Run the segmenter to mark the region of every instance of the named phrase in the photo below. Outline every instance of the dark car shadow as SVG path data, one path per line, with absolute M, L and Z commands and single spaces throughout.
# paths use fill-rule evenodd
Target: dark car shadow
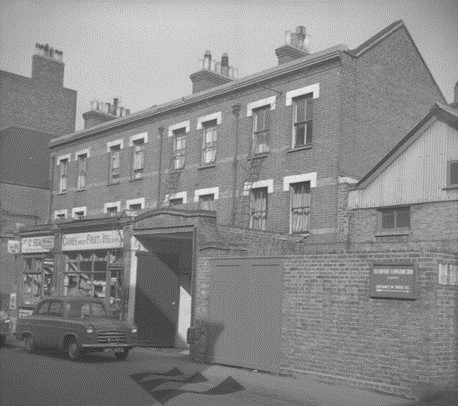
M 102 363 L 123 362 L 116 359 L 113 353 L 102 352 L 92 353 L 82 353 L 77 361 L 70 361 L 64 351 L 60 350 L 45 348 L 37 348 L 32 355 L 47 356 L 52 358 L 65 360 L 70 362 L 91 363 Z M 23 351 L 25 352 L 25 348 Z

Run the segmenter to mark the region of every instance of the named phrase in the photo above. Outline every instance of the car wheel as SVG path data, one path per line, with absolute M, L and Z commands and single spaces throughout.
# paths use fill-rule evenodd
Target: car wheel
M 4 335 L 0 335 L 0 348 L 4 346 L 6 340 L 6 336 Z
M 36 348 L 36 345 L 31 334 L 30 336 L 30 334 L 26 336 L 24 340 L 24 345 L 26 352 L 30 354 L 35 352 Z
M 69 359 L 73 361 L 77 361 L 80 357 L 81 353 L 80 349 L 75 338 L 71 338 L 68 342 L 66 347 L 67 351 L 67 355 Z
M 115 356 L 117 360 L 125 360 L 127 357 L 129 353 L 129 350 L 127 349 L 125 349 L 124 352 L 118 353 L 116 351 Z

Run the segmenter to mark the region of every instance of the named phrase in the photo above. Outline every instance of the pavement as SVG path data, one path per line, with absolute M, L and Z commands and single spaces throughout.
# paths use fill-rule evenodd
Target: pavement
M 202 365 L 206 366 L 202 372 L 209 384 L 213 382 L 220 382 L 230 377 L 252 394 L 279 400 L 279 404 L 303 405 L 312 406 L 424 406 L 430 405 L 445 406 L 458 405 L 458 392 L 448 392 L 442 393 L 434 390 L 422 395 L 422 400 L 416 401 L 379 392 L 364 390 L 349 386 L 324 383 L 310 377 L 303 375 L 292 377 L 259 372 L 240 368 L 236 368 L 227 366 L 201 364 L 193 362 L 189 357 L 189 351 L 176 349 L 135 348 L 136 354 L 154 357 L 159 357 L 166 363 L 192 372 L 194 367 L 202 370 Z M 6 347 L 22 347 L 23 343 L 17 340 L 11 334 L 6 341 Z

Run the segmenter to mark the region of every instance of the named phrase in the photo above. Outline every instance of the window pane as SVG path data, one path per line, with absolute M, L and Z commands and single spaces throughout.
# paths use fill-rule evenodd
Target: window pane
M 393 229 L 395 226 L 395 221 L 394 210 L 383 210 L 381 213 L 381 219 L 382 229 Z
M 296 131 L 295 142 L 295 146 L 300 146 L 305 145 L 305 137 L 306 133 L 305 131 L 306 127 L 305 124 L 299 124 L 295 126 Z
M 296 123 L 305 121 L 306 114 L 305 111 L 306 102 L 305 104 L 305 98 L 300 98 L 295 100 L 295 121 Z
M 458 185 L 458 161 L 451 161 L 449 165 L 449 185 Z
M 399 228 L 406 227 L 410 227 L 410 209 L 411 208 L 408 207 L 404 208 L 400 208 L 396 210 L 397 215 L 396 218 L 396 227 Z

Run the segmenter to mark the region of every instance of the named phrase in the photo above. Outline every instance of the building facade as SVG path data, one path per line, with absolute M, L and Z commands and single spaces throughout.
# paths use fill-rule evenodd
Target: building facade
M 426 115 L 432 103 L 445 101 L 402 21 L 395 22 L 352 51 L 342 44 L 310 55 L 307 51 L 303 26 L 287 34 L 287 44 L 275 49 L 279 66 L 236 80 L 226 54 L 216 64 L 206 52 L 201 71 L 192 74 L 193 93 L 187 97 L 102 123 L 52 139 L 53 187 L 51 206 L 53 221 L 47 226 L 22 228 L 22 255 L 26 261 L 50 261 L 55 265 L 50 287 L 60 293 L 98 295 L 123 316 L 138 323 L 140 343 L 157 347 L 190 347 L 194 359 L 277 372 L 308 373 L 335 381 L 340 379 L 389 391 L 406 390 L 405 382 L 386 379 L 382 367 L 358 369 L 361 365 L 345 363 L 356 352 L 355 333 L 369 340 L 370 324 L 356 328 L 358 313 L 370 299 L 365 280 L 372 256 L 351 252 L 351 215 L 348 209 L 348 191 Z M 369 362 L 372 354 L 380 354 L 372 348 L 357 363 Z
M 74 131 L 75 127 L 76 101 L 76 91 L 63 87 L 64 67 L 61 51 L 51 48 L 47 45 L 36 44 L 36 51 L 32 58 L 32 74 L 30 78 L 0 70 L 0 249 L 0 309 L 5 310 L 11 307 L 14 312 L 16 287 L 21 284 L 16 278 L 21 275 L 23 263 L 16 260 L 19 252 L 18 230 L 19 226 L 49 223 L 50 215 L 50 159 L 49 142 L 54 137 Z

